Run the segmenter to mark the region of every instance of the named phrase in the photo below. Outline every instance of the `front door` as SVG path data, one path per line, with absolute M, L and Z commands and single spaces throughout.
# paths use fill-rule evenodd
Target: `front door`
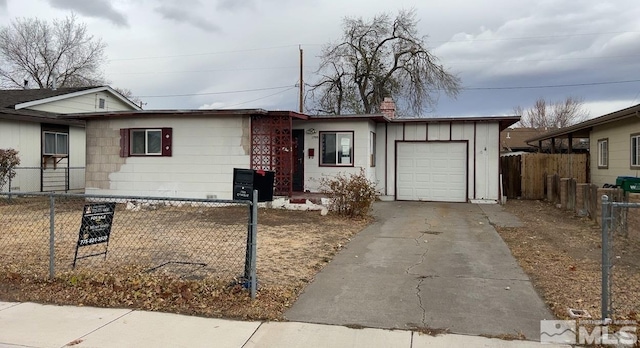
M 292 187 L 293 191 L 301 192 L 304 191 L 304 130 L 300 129 L 293 129 L 292 132 L 293 156 L 293 174 Z

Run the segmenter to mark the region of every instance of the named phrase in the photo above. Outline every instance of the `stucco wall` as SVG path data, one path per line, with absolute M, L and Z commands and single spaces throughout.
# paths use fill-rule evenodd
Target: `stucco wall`
M 640 175 L 640 171 L 630 169 L 630 148 L 631 144 L 630 139 L 630 135 L 636 133 L 640 133 L 640 119 L 632 117 L 627 119 L 595 127 L 592 129 L 590 137 L 590 160 L 591 182 L 601 187 L 604 183 L 615 184 L 617 176 L 636 176 Z M 608 168 L 598 168 L 598 139 L 608 138 L 609 155 Z
M 99 92 L 93 93 L 70 98 L 64 99 L 30 107 L 27 109 L 56 113 L 68 114 L 86 112 L 120 111 L 133 110 L 128 104 L 124 103 L 110 93 L 103 91 Z M 100 110 L 99 106 L 99 98 L 105 99 L 105 108 Z
M 304 152 L 304 189 L 313 192 L 318 192 L 320 189 L 320 179 L 333 176 L 339 173 L 346 174 L 358 174 L 362 169 L 369 179 L 376 182 L 376 172 L 375 168 L 370 166 L 370 141 L 371 131 L 375 131 L 375 124 L 366 118 L 361 120 L 353 121 L 334 120 L 328 121 L 323 120 L 319 121 L 294 121 L 293 129 L 305 129 Z M 354 131 L 353 145 L 354 153 L 353 166 L 320 166 L 321 151 L 320 138 L 320 132 L 327 131 Z M 309 149 L 315 149 L 315 156 L 309 159 L 308 152 Z M 306 131 L 313 128 L 317 132 L 309 135 Z
M 250 168 L 250 121 L 248 116 L 234 116 L 232 117 L 198 118 L 157 118 L 88 120 L 87 125 L 87 193 L 104 194 L 199 198 L 206 198 L 208 194 L 221 199 L 231 199 L 233 168 Z M 151 156 L 123 158 L 119 157 L 120 141 L 119 129 L 124 128 L 159 128 L 168 127 L 173 128 L 172 157 Z

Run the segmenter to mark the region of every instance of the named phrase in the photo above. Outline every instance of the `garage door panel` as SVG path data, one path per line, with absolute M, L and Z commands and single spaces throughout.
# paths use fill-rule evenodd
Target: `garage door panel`
M 467 199 L 466 195 L 467 179 L 467 144 L 462 142 L 398 142 L 397 147 L 396 182 L 397 193 L 397 199 L 406 200 L 441 201 L 454 202 L 465 202 Z

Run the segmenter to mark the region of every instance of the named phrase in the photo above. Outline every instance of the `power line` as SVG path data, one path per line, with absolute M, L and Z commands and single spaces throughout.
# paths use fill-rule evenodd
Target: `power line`
M 195 93 L 183 94 L 161 95 L 152 95 L 138 96 L 138 98 L 155 98 L 176 97 L 199 96 L 208 95 L 212 95 L 231 94 L 238 93 L 255 92 L 260 91 L 280 89 L 287 88 L 293 88 L 289 85 L 287 86 L 271 87 L 255 89 L 238 90 L 232 91 L 213 92 L 207 93 Z
M 614 81 L 600 82 L 581 83 L 571 84 L 548 85 L 528 86 L 519 86 L 497 87 L 464 87 L 460 89 L 467 90 L 499 90 L 522 89 L 530 89 L 553 88 L 570 87 L 589 86 L 630 83 L 640 82 L 640 79 L 633 80 Z
M 172 55 L 148 56 L 139 57 L 119 58 L 107 60 L 109 62 L 139 60 L 168 58 L 189 57 L 237 53 L 261 51 L 295 47 L 304 46 L 321 46 L 325 44 L 311 43 L 307 43 L 305 44 L 293 44 L 256 48 L 252 48 L 233 50 L 206 52 L 188 54 Z M 569 37 L 603 35 L 615 34 L 634 33 L 640 33 L 640 31 L 614 31 L 612 32 L 604 32 L 582 33 L 556 35 L 538 36 L 531 36 L 483 39 L 478 38 L 455 40 L 446 40 L 428 41 L 434 43 L 476 42 L 504 41 L 515 40 L 524 40 L 551 39 Z
M 508 59 L 504 60 L 496 59 L 471 59 L 458 61 L 458 63 L 473 62 L 500 62 L 507 63 L 514 62 L 512 63 L 527 62 L 547 61 L 570 60 L 579 60 L 602 59 L 614 59 L 623 58 L 640 57 L 640 55 L 618 55 L 616 56 L 611 56 L 589 57 L 585 57 L 563 58 L 552 58 L 530 59 Z
M 258 101 L 264 99 L 280 94 L 282 94 L 295 88 L 297 87 L 290 87 L 288 89 L 271 94 L 258 98 L 243 102 L 227 106 L 222 109 L 226 109 L 235 107 L 249 103 L 256 101 Z
M 432 41 L 430 42 L 443 43 L 468 42 L 502 41 L 519 40 L 534 40 L 538 39 L 559 38 L 585 36 L 604 35 L 615 34 L 636 33 L 640 33 L 640 31 L 616 31 L 612 32 L 604 32 L 584 33 L 566 34 L 558 35 L 536 36 L 515 37 L 505 38 L 480 39 L 478 38 L 471 39 L 451 40 L 446 40 Z
M 289 45 L 277 46 L 258 48 L 245 49 L 235 50 L 219 51 L 199 53 L 187 54 L 174 55 L 158 56 L 134 57 L 128 58 L 123 58 L 111 59 L 107 62 L 122 61 L 139 60 L 156 59 L 167 58 L 190 57 L 199 56 L 214 55 L 232 53 L 238 53 L 258 51 L 286 48 L 292 47 L 296 47 L 299 45 Z
M 640 79 L 636 79 L 632 80 L 612 81 L 568 84 L 548 85 L 524 86 L 485 87 L 462 87 L 461 90 L 502 90 L 525 89 L 532 89 L 555 88 L 570 87 L 591 86 L 617 84 L 633 83 L 640 82 Z M 138 98 L 157 98 L 180 97 L 229 94 L 253 92 L 281 89 L 285 89 L 287 90 L 277 92 L 273 94 L 244 102 L 234 105 L 235 106 L 263 99 L 275 95 L 286 92 L 297 87 L 289 85 L 287 86 L 269 87 L 265 88 L 227 91 L 204 93 L 173 94 L 169 95 L 146 95 L 138 96 Z
M 286 67 L 273 67 L 251 68 L 238 68 L 220 69 L 198 70 L 176 71 L 159 71 L 137 72 L 118 72 L 112 73 L 109 75 L 133 75 L 156 74 L 172 74 L 193 73 L 214 72 L 237 71 L 267 70 L 293 69 L 297 69 L 297 66 L 290 66 Z

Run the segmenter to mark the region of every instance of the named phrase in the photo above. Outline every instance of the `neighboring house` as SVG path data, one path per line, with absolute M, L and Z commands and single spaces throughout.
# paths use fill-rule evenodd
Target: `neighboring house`
M 531 128 L 507 128 L 500 133 L 501 154 L 511 154 L 525 152 L 561 153 L 568 153 L 568 141 L 556 141 L 552 150 L 550 141 L 542 142 L 539 147 L 529 144 L 527 140 L 549 132 L 543 129 Z M 572 142 L 572 152 L 577 153 L 584 153 L 588 152 L 589 146 L 589 142 L 588 138 L 575 139 L 575 137 Z
M 617 176 L 632 176 L 637 177 L 640 172 L 640 104 L 585 121 L 578 124 L 553 131 L 527 140 L 532 143 L 550 140 L 554 142 L 558 139 L 568 139 L 585 138 L 589 138 L 590 148 L 590 182 L 600 186 L 607 184 L 615 184 Z
M 500 131 L 500 149 L 501 153 L 524 152 L 537 152 L 538 149 L 526 143 L 526 139 L 533 137 L 541 133 L 541 131 L 535 128 L 508 128 Z
M 84 121 L 80 120 L 64 119 L 59 116 L 66 114 L 105 111 L 139 110 L 140 108 L 111 88 L 105 86 L 97 87 L 42 89 L 0 90 L 0 148 L 13 148 L 19 151 L 21 163 L 16 176 L 9 185 L 2 187 L 0 191 L 53 191 L 84 188 L 84 171 L 86 152 Z
M 289 196 L 295 191 L 318 192 L 321 179 L 340 173 L 359 173 L 362 169 L 368 178 L 378 183 L 378 188 L 385 199 L 465 202 L 473 199 L 497 201 L 499 197 L 499 132 L 518 121 L 520 117 L 477 117 L 397 119 L 393 108 L 384 110 L 386 114 L 365 115 L 313 116 L 298 113 L 257 109 L 241 110 L 164 110 L 99 113 L 67 117 L 86 120 L 87 141 L 86 193 L 102 194 L 206 198 L 207 197 L 231 199 L 233 168 L 249 168 L 275 171 L 275 195 Z

